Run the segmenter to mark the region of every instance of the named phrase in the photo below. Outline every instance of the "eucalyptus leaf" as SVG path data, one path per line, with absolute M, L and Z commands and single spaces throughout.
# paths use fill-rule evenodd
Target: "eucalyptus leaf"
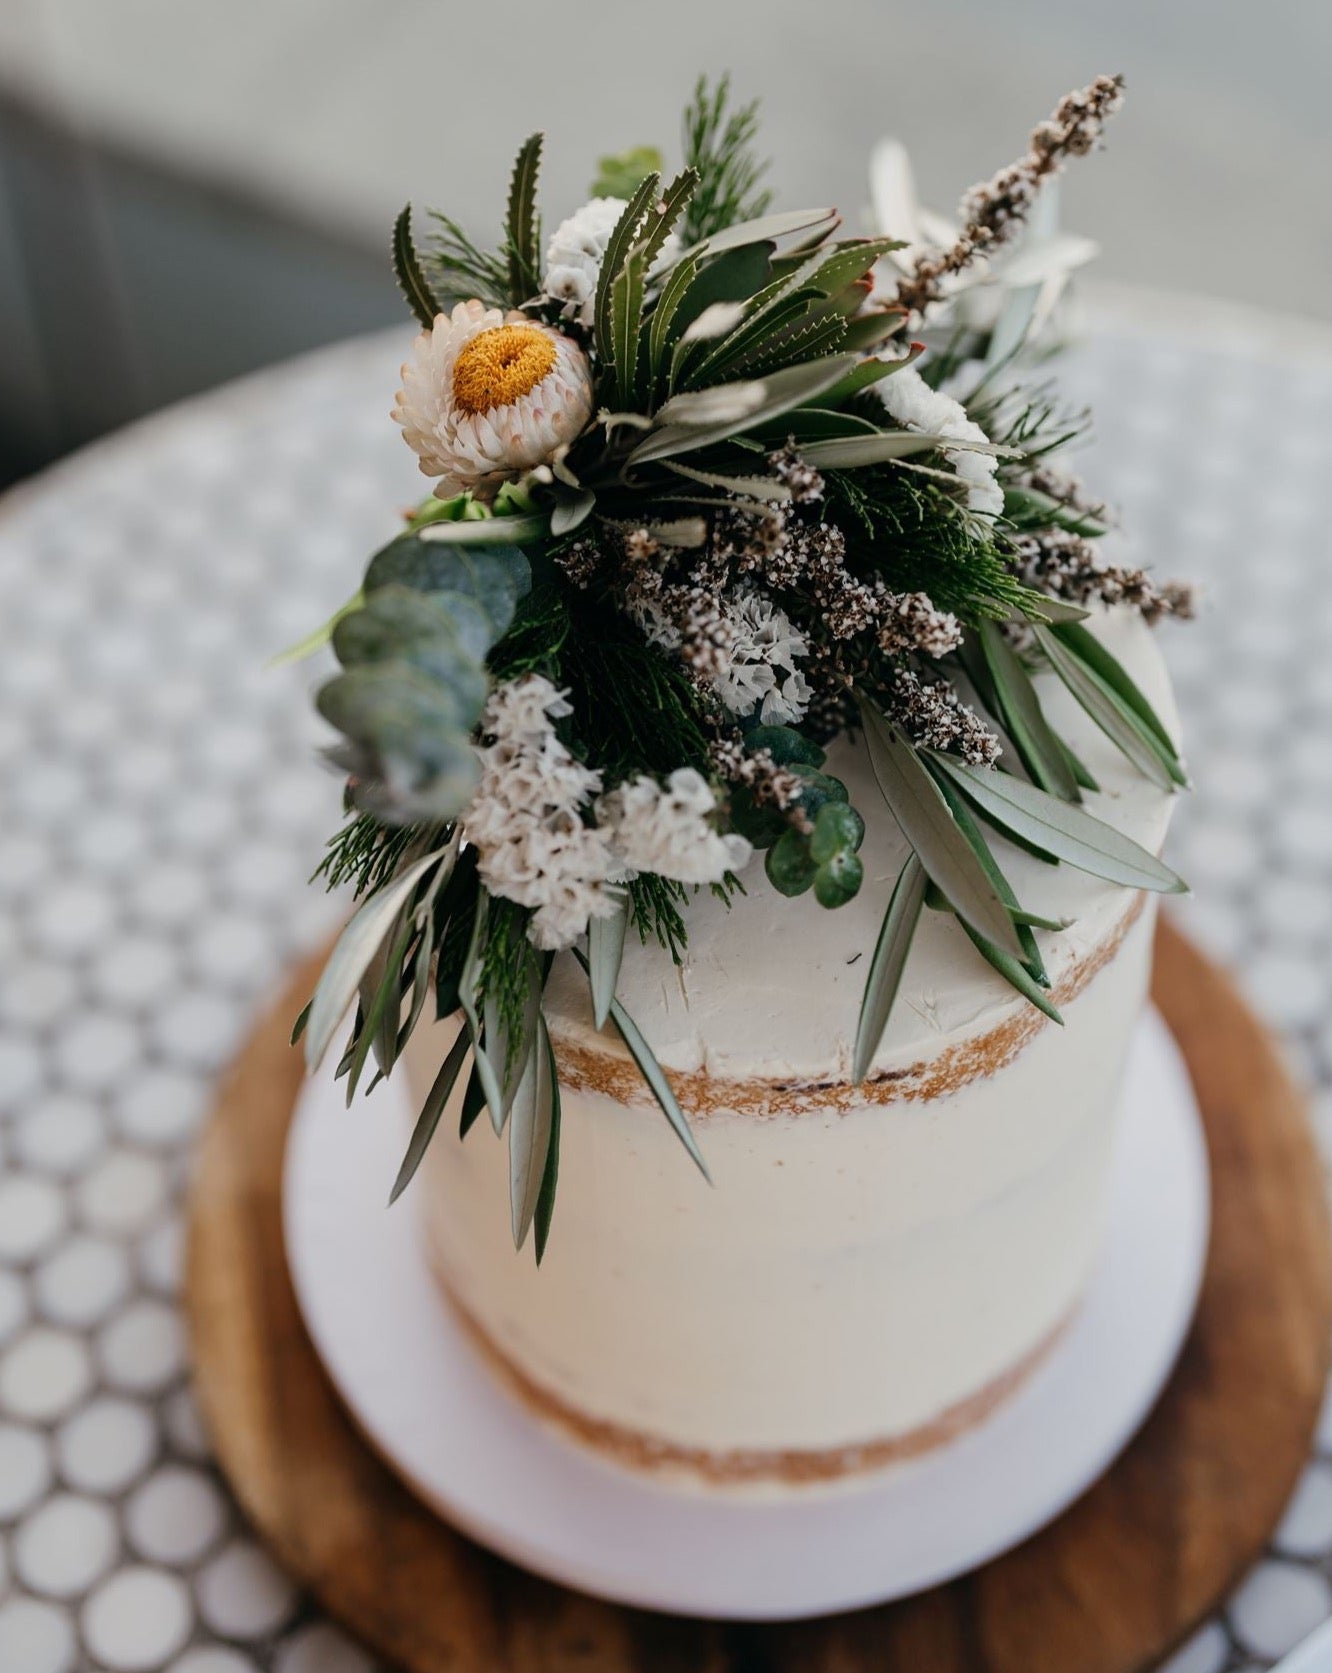
M 512 543 L 471 549 L 456 547 L 439 538 L 441 530 L 489 527 L 521 521 L 517 519 L 492 519 L 484 523 L 463 524 L 441 523 L 399 537 L 373 556 L 365 576 L 366 596 L 389 585 L 399 585 L 420 592 L 460 592 L 475 598 L 491 619 L 495 641 L 510 627 L 518 601 L 531 590 L 531 566 L 524 552 Z
M 948 898 L 957 914 L 1017 960 L 1024 952 L 1004 903 L 953 817 L 944 796 L 912 746 L 874 705 L 862 697 L 860 706 L 872 765 L 883 797 L 925 870 Z
M 369 966 L 422 877 L 435 865 L 452 867 L 458 850 L 454 843 L 422 857 L 364 903 L 343 930 L 328 959 L 310 1004 L 304 1035 L 305 1062 L 309 1073 L 317 1070 Z
M 413 1129 L 408 1146 L 389 1197 L 390 1206 L 400 1197 L 413 1177 L 434 1135 L 443 1112 L 466 1059 L 471 1043 L 467 1027 L 462 1026 L 430 1089 Z
M 485 684 L 482 663 L 490 647 L 494 630 L 489 617 L 472 596 L 453 592 L 426 594 L 395 584 L 376 591 L 360 608 L 343 616 L 332 632 L 333 649 L 343 666 L 401 660 L 440 681 L 451 682 L 456 672 Z
M 1125 834 L 1091 815 L 1083 807 L 1073 806 L 1015 778 L 992 769 L 974 767 L 937 752 L 931 758 L 953 781 L 989 821 L 1032 841 L 1075 868 L 1129 887 L 1169 893 L 1187 892 L 1187 886 L 1170 868 Z
M 861 1006 L 854 1049 L 852 1077 L 858 1085 L 866 1079 L 882 1039 L 896 997 L 923 902 L 927 877 L 914 851 L 909 853 L 891 894 L 867 976 Z

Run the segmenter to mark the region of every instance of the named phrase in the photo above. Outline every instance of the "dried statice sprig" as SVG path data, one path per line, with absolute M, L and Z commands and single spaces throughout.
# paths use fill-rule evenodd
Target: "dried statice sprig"
M 997 737 L 987 729 L 975 712 L 960 700 L 955 689 L 945 680 L 926 681 L 911 670 L 899 669 L 889 692 L 889 713 L 918 746 L 959 755 L 964 761 L 977 766 L 992 766 L 1001 753 L 1001 746 Z
M 821 474 L 804 460 L 792 440 L 784 448 L 769 455 L 768 462 L 777 481 L 789 490 L 793 503 L 806 504 L 822 498 L 825 484 Z
M 1013 536 L 1020 576 L 1028 583 L 1081 606 L 1098 601 L 1110 605 L 1125 605 L 1138 610 L 1150 625 L 1169 615 L 1187 621 L 1196 615 L 1196 591 L 1189 583 L 1156 581 L 1143 569 L 1103 562 L 1093 543 L 1072 531 L 1053 529 Z
M 880 595 L 880 612 L 878 630 L 878 647 L 890 655 L 915 650 L 932 658 L 940 658 L 958 647 L 962 639 L 962 626 L 954 615 L 936 608 L 924 592 L 892 593 L 884 587 Z
M 1010 241 L 1027 221 L 1042 185 L 1061 170 L 1068 158 L 1084 156 L 1098 146 L 1106 121 L 1120 108 L 1123 98 L 1124 77 L 1100 75 L 1085 88 L 1067 93 L 1049 117 L 1032 131 L 1028 153 L 964 195 L 959 209 L 963 228 L 952 247 L 918 263 L 912 275 L 898 286 L 896 302 L 918 317 L 943 296 L 947 280 L 971 265 L 973 261 Z
M 1078 518 L 1084 518 L 1110 528 L 1117 522 L 1116 514 L 1110 506 L 1092 497 L 1079 478 L 1053 465 L 1041 463 L 1025 477 L 1023 486 L 1057 501 L 1064 509 Z

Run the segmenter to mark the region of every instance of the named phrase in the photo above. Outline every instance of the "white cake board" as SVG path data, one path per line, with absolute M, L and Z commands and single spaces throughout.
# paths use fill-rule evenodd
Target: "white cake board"
M 937 1451 L 888 1468 L 855 1490 L 765 1500 L 679 1491 L 637 1477 L 551 1432 L 496 1380 L 451 1312 L 428 1269 L 411 1195 L 390 1212 L 385 1205 L 408 1127 L 401 1082 L 389 1082 L 348 1111 L 331 1077 L 309 1083 L 293 1119 L 284 1178 L 284 1229 L 294 1285 L 309 1333 L 336 1387 L 370 1443 L 421 1498 L 462 1532 L 532 1571 L 610 1600 L 671 1612 L 739 1619 L 787 1619 L 846 1610 L 908 1595 L 968 1571 L 1019 1542 L 1056 1516 L 1101 1474 L 1139 1427 L 1168 1378 L 1196 1307 L 1209 1232 L 1207 1149 L 1187 1073 L 1163 1021 L 1151 1011 L 1136 1032 L 1125 1079 L 1106 1242 L 1086 1298 L 1055 1350 L 1020 1391 L 977 1428 Z

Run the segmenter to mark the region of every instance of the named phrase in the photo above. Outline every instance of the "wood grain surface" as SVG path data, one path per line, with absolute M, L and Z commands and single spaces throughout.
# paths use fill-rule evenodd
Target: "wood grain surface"
M 1053 1525 L 970 1576 L 900 1603 L 819 1621 L 777 1626 L 729 1625 L 670 1618 L 599 1603 L 528 1575 L 456 1534 L 423 1507 L 366 1446 L 339 1403 L 304 1331 L 286 1267 L 279 1209 L 283 1147 L 301 1076 L 300 1058 L 286 1043 L 292 1019 L 312 987 L 318 961 L 299 971 L 231 1069 L 203 1141 L 193 1188 L 187 1287 L 197 1381 L 221 1464 L 251 1519 L 281 1562 L 374 1651 L 411 1673 L 608 1673 L 655 1669 L 710 1673 L 1121 1673 L 1152 1666 L 1227 1593 L 1264 1546 L 1307 1456 L 1328 1370 L 1332 1277 L 1322 1170 L 1302 1104 L 1274 1044 L 1223 974 L 1167 924 L 1158 934 L 1153 994 L 1186 1057 L 1204 1115 L 1213 1168 L 1213 1233 L 1198 1316 L 1173 1379 L 1142 1431 L 1103 1479 Z

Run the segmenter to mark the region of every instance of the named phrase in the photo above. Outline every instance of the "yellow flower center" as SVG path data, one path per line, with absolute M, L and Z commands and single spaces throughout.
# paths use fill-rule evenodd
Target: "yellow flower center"
M 455 405 L 468 414 L 482 414 L 513 403 L 536 387 L 557 364 L 556 344 L 547 333 L 530 325 L 508 324 L 482 331 L 462 348 L 454 364 L 452 387 Z

